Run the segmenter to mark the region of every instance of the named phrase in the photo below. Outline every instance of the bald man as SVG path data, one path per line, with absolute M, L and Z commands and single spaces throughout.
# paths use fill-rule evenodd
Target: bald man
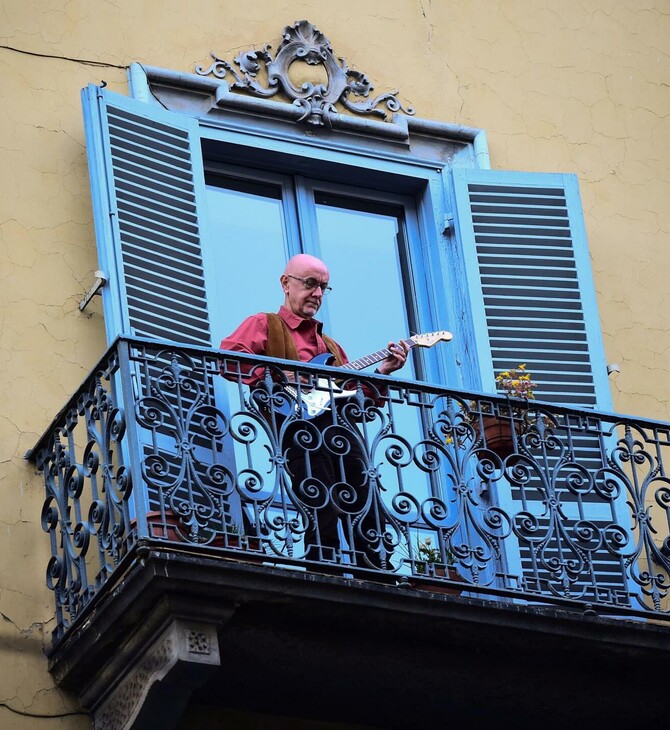
M 351 423 L 338 419 L 338 435 L 346 434 L 349 449 L 330 449 L 328 435 L 332 431 L 333 417 L 330 411 L 310 421 L 323 435 L 323 443 L 317 450 L 299 447 L 294 437 L 306 425 L 300 420 L 290 424 L 283 437 L 282 446 L 294 493 L 299 503 L 304 505 L 308 523 L 305 527 L 305 557 L 309 560 L 336 562 L 342 557 L 339 549 L 348 549 L 351 562 L 367 567 L 381 568 L 385 563 L 383 539 L 384 522 L 378 496 L 371 500 L 368 493 L 368 462 L 359 433 Z M 277 313 L 259 313 L 246 318 L 235 331 L 221 341 L 221 349 L 307 362 L 318 355 L 329 353 L 333 354 L 335 366 L 348 363 L 346 353 L 338 343 L 323 333 L 322 323 L 314 318 L 321 306 L 324 295 L 330 291 L 328 267 L 319 258 L 300 253 L 289 260 L 280 279 L 285 301 Z M 388 375 L 402 367 L 406 363 L 407 349 L 404 344 L 391 342 L 388 347 L 391 354 L 377 366 L 376 372 Z M 320 506 L 312 508 L 307 496 L 315 486 L 323 499 L 317 500 Z M 340 545 L 338 523 L 345 535 L 347 547 Z M 338 498 L 353 493 L 354 498 Z

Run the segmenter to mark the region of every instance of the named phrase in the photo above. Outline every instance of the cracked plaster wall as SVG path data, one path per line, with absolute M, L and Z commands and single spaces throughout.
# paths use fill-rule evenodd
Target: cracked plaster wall
M 242 5 L 227 0 L 182 2 L 6 0 L 0 8 L 0 44 L 36 53 L 123 65 L 135 61 L 189 72 L 212 51 L 231 59 L 237 50 L 269 42 L 276 46 L 282 26 L 305 17 L 327 33 L 336 52 L 370 77 L 378 92 L 397 87 L 422 117 L 486 128 L 493 168 L 577 173 L 580 181 L 608 362 L 619 362 L 622 372 L 611 382 L 617 411 L 670 419 L 670 330 L 668 325 L 670 250 L 670 68 L 667 39 L 670 35 L 670 7 L 659 1 L 504 0 L 340 0 L 336 3 L 262 0 Z M 77 306 L 97 267 L 79 97 L 80 87 L 105 79 L 113 90 L 126 93 L 125 71 L 23 54 L 0 47 L 0 298 L 0 723 L 1 727 L 88 727 L 88 718 L 76 715 L 45 721 L 13 714 L 4 705 L 27 712 L 56 715 L 77 709 L 76 704 L 53 687 L 42 651 L 52 627 L 53 603 L 44 581 L 49 544 L 39 525 L 44 488 L 22 457 L 106 347 L 98 297 L 82 315 Z

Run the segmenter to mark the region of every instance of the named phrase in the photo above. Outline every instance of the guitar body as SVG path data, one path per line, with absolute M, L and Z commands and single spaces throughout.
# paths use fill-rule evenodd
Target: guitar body
M 318 378 L 314 388 L 308 389 L 303 386 L 300 391 L 300 396 L 298 396 L 298 389 L 292 385 L 287 385 L 284 389 L 290 397 L 290 401 L 285 403 L 278 409 L 281 414 L 286 416 L 293 412 L 299 413 L 300 418 L 309 420 L 331 410 L 336 401 L 348 398 L 355 394 L 355 390 L 342 390 L 330 381 L 324 378 Z
M 335 360 L 335 356 L 330 352 L 326 352 L 318 355 L 313 358 L 309 361 L 310 364 L 317 365 L 322 366 L 320 365 L 330 366 L 334 364 Z
M 311 419 L 330 410 L 337 400 L 349 398 L 357 391 L 340 389 L 331 380 L 324 378 L 317 378 L 316 385 L 310 389 L 303 385 L 300 390 L 294 385 L 285 385 L 284 389 L 288 396 L 277 409 L 282 415 L 287 416 L 296 413 L 301 419 Z M 449 341 L 454 337 L 451 333 L 444 331 L 417 335 L 403 341 L 408 348 L 416 346 L 431 347 L 439 341 Z M 387 348 L 371 354 L 357 360 L 345 364 L 341 369 L 352 370 L 360 370 L 381 361 L 391 354 Z M 310 364 L 321 366 L 332 366 L 335 361 L 335 356 L 329 352 L 317 355 L 310 360 Z

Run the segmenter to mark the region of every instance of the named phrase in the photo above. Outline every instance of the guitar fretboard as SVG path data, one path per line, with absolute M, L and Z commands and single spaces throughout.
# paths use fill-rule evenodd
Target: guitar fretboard
M 342 366 L 344 369 L 360 370 L 364 368 L 375 364 L 389 357 L 392 353 L 388 348 L 384 348 L 368 355 L 349 362 Z M 412 348 L 416 343 L 410 338 L 402 341 L 408 348 Z

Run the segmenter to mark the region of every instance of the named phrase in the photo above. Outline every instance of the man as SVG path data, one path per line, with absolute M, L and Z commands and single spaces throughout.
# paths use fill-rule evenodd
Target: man
M 385 559 L 383 541 L 384 522 L 378 500 L 371 498 L 366 457 L 361 446 L 361 435 L 349 419 L 329 412 L 312 420 L 308 426 L 299 418 L 290 423 L 283 433 L 282 447 L 294 494 L 306 518 L 305 541 L 307 560 L 338 561 L 340 545 L 338 523 L 344 532 L 352 562 L 369 567 L 383 567 Z M 322 332 L 322 323 L 314 318 L 321 306 L 324 294 L 330 291 L 328 269 L 323 261 L 310 255 L 300 254 L 290 259 L 280 279 L 285 301 L 277 314 L 259 313 L 246 318 L 235 331 L 221 342 L 221 349 L 306 362 L 318 355 L 331 352 L 337 366 L 349 362 L 341 346 Z M 391 354 L 377 366 L 377 372 L 386 376 L 404 366 L 407 356 L 407 345 L 390 342 L 388 346 Z M 308 443 L 300 439 L 300 434 L 312 433 L 315 427 L 320 435 Z M 339 445 L 334 447 L 336 437 Z

